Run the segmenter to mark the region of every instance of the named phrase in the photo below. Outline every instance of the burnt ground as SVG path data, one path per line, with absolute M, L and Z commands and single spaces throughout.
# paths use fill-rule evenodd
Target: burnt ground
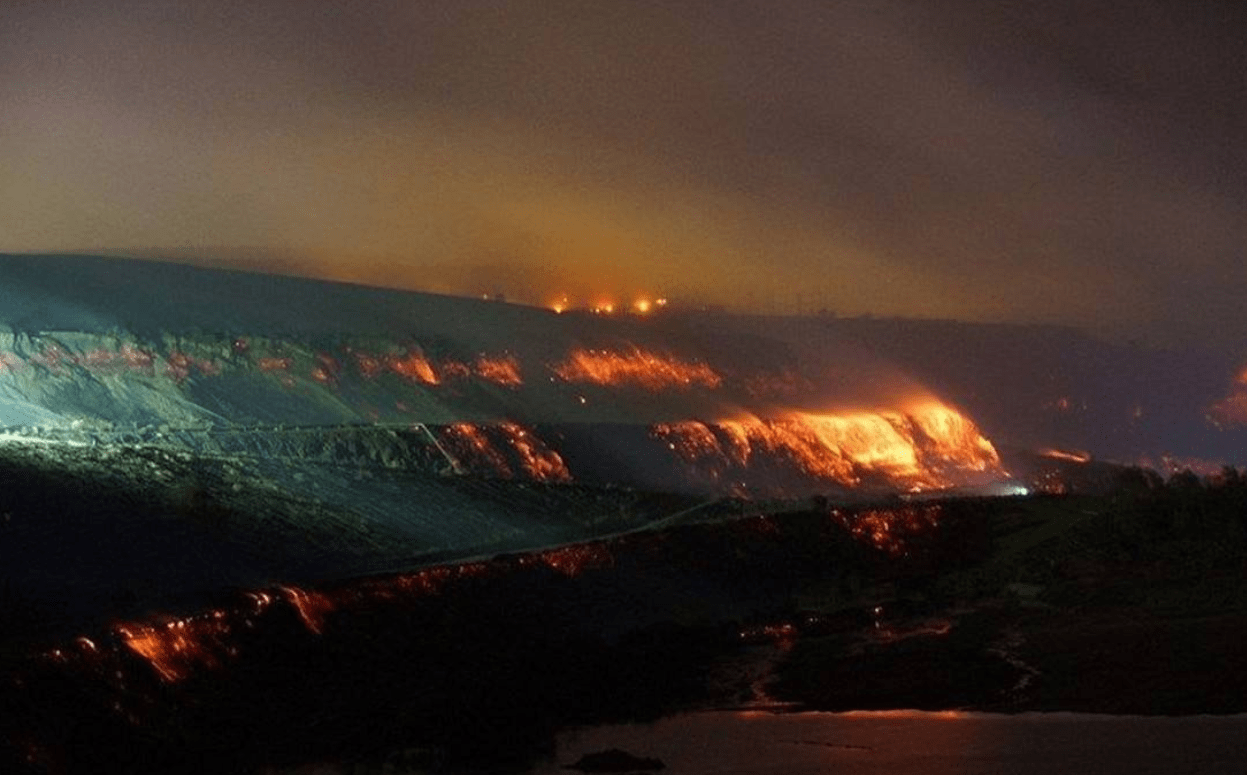
M 1102 497 L 1035 498 L 993 515 L 995 538 L 991 556 L 966 570 L 940 574 L 918 597 L 942 616 L 947 634 L 924 634 L 921 617 L 902 615 L 851 635 L 814 635 L 797 641 L 771 689 L 772 696 L 810 708 L 836 710 L 871 708 L 974 709 L 1008 712 L 1057 710 L 1125 714 L 1241 713 L 1247 710 L 1247 569 L 1244 523 L 1247 514 L 1241 480 L 1228 485 L 1195 487 L 1189 482 Z M 899 601 L 896 597 L 882 605 L 885 613 Z
M 173 681 L 107 626 L 34 652 L 20 630 L 24 610 L 9 597 L 0 699 L 0 767 L 25 772 L 245 772 L 324 761 L 352 762 L 362 772 L 410 765 L 433 770 L 520 770 L 551 753 L 555 733 L 567 726 L 653 718 L 683 709 L 776 699 L 807 708 L 975 708 L 998 711 L 1057 710 L 1155 714 L 1247 711 L 1247 660 L 1241 648 L 1247 613 L 1242 482 L 1185 482 L 1096 496 L 950 501 L 931 505 L 939 519 L 929 528 L 912 504 L 797 510 L 617 537 L 570 553 L 505 555 L 421 577 L 376 576 L 321 585 L 311 590 L 335 602 L 311 628 L 291 599 L 270 588 L 275 603 L 250 610 L 246 590 L 221 591 L 213 603 L 234 629 L 196 642 L 199 653 Z M 891 520 L 893 540 L 880 544 L 853 532 L 865 518 Z

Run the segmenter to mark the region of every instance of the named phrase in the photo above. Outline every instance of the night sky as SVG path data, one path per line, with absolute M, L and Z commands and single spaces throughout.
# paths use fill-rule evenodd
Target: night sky
M 1070 0 L 1042 3 L 914 2 L 514 0 L 436 2 L 273 0 L 162 3 L 137 0 L 6 0 L 0 7 L 0 252 L 104 251 L 169 257 L 417 289 L 463 293 L 498 292 L 539 304 L 565 292 L 586 302 L 648 294 L 764 312 L 815 311 L 1077 324 L 1107 335 L 1166 344 L 1205 342 L 1246 353 L 1247 218 L 1247 15 L 1230 2 Z

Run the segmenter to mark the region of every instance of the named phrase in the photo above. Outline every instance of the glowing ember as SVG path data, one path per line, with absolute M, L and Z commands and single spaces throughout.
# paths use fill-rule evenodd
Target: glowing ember
M 165 682 L 176 682 L 184 679 L 197 669 L 217 667 L 220 663 L 220 654 L 226 651 L 230 628 L 222 616 L 209 616 L 175 620 L 159 624 L 124 624 L 115 628 L 125 645 L 136 654 L 147 660 Z
M 576 383 L 588 383 L 606 386 L 636 386 L 651 391 L 658 391 L 669 388 L 689 388 L 693 387 L 718 388 L 722 381 L 721 377 L 706 364 L 683 361 L 675 357 L 661 355 L 633 347 L 623 351 L 577 349 L 563 362 L 553 367 L 554 372 L 564 381 Z
M 799 634 L 798 628 L 794 624 L 787 622 L 746 627 L 738 632 L 739 638 L 743 641 L 752 643 L 765 642 L 773 642 L 785 647 L 791 647 Z
M 257 360 L 257 366 L 264 371 L 287 371 L 290 369 L 292 362 L 290 358 L 262 357 Z
M 517 476 L 543 482 L 566 482 L 572 479 L 562 457 L 549 448 L 531 431 L 513 422 L 503 422 L 495 425 L 484 426 L 467 423 L 457 423 L 446 426 L 440 431 L 440 440 L 461 465 L 469 470 L 505 478 L 513 478 Z
M 908 553 L 913 539 L 932 531 L 938 526 L 942 508 L 936 504 L 921 506 L 916 505 L 889 509 L 873 509 L 849 513 L 833 512 L 833 517 L 855 537 L 894 557 L 901 557 Z
M 366 379 L 373 379 L 383 370 L 384 366 L 381 360 L 367 353 L 355 352 L 354 355 L 360 374 Z
M 482 355 L 476 359 L 474 366 L 475 373 L 482 378 L 499 385 L 507 387 L 516 387 L 523 384 L 519 362 L 515 357 L 508 355 L 493 358 Z
M 189 377 L 192 368 L 207 376 L 214 376 L 220 372 L 220 367 L 214 362 L 208 359 L 197 359 L 187 354 L 177 351 L 171 351 L 166 359 L 165 375 L 180 383 Z
M 585 544 L 565 547 L 544 552 L 538 556 L 541 562 L 560 573 L 570 577 L 577 576 L 586 569 L 598 568 L 610 566 L 613 562 L 613 558 L 610 552 L 601 544 Z
M 537 481 L 554 482 L 567 482 L 571 480 L 571 476 L 561 456 L 551 450 L 535 435 L 515 423 L 502 423 L 498 427 L 506 436 L 511 446 L 519 456 L 521 468 L 527 476 Z
M 793 413 L 782 419 L 747 418 L 709 425 L 695 421 L 654 425 L 652 431 L 687 462 L 709 469 L 716 479 L 732 470 L 747 468 L 758 455 L 789 463 L 809 478 L 844 485 L 858 485 L 865 474 L 878 475 L 910 489 L 944 488 L 954 483 L 949 474 L 971 472 L 1000 472 L 998 454 L 968 419 L 938 402 L 930 401 L 912 407 L 908 412 L 859 412 L 840 414 Z
M 326 353 L 319 353 L 315 356 L 317 365 L 312 369 L 312 377 L 319 382 L 326 383 L 331 383 L 336 381 L 341 370 L 341 365 L 336 358 Z
M 505 458 L 492 444 L 481 428 L 470 423 L 455 423 L 442 428 L 441 441 L 460 463 L 475 471 L 487 471 L 504 478 L 510 478 L 513 474 Z
M 293 606 L 294 606 L 306 628 L 313 633 L 321 634 L 326 614 L 334 610 L 334 604 L 326 595 L 315 592 L 309 592 L 293 587 L 279 587 Z

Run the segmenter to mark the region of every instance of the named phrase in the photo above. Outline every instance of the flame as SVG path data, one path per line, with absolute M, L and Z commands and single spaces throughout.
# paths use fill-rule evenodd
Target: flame
M 499 425 L 499 429 L 505 434 L 511 446 L 519 456 L 523 472 L 534 480 L 546 482 L 567 482 L 571 480 L 571 476 L 561 456 L 551 450 L 534 434 L 518 424 L 507 422 Z
M 520 362 L 511 354 L 496 356 L 482 353 L 471 364 L 452 359 L 444 359 L 434 363 L 417 346 L 402 355 L 390 354 L 380 355 L 348 348 L 347 352 L 354 358 L 359 373 L 364 379 L 372 380 L 388 370 L 410 381 L 430 386 L 435 386 L 476 376 L 504 387 L 516 387 L 523 384 Z M 337 361 L 328 355 L 318 355 L 319 366 L 313 369 L 313 378 L 321 382 L 334 382 L 341 368 Z
M 953 465 L 961 469 L 981 472 L 1000 467 L 999 456 L 990 441 L 983 436 L 975 424 L 967 417 L 940 402 L 932 400 L 909 408 L 907 415 L 925 437 L 923 448 L 928 456 L 932 456 L 941 462 Z
M 480 427 L 470 423 L 463 422 L 446 425 L 440 434 L 442 443 L 451 450 L 457 460 L 471 469 L 487 471 L 503 478 L 511 478 L 513 473 L 504 456 L 493 446 Z
M 333 601 L 325 594 L 307 591 L 294 587 L 282 586 L 281 590 L 295 609 L 306 628 L 314 634 L 321 634 L 326 614 L 333 611 L 335 607 Z
M 1156 458 L 1149 456 L 1144 456 L 1138 461 L 1138 465 L 1145 468 L 1149 468 L 1168 476 L 1188 471 L 1200 476 L 1207 477 L 1218 476 L 1225 468 L 1227 464 L 1223 461 L 1203 458 L 1163 454 Z
M 420 350 L 411 350 L 403 357 L 393 355 L 386 358 L 386 365 L 391 371 L 410 380 L 430 385 L 437 385 L 441 381 L 433 367 Z
M 117 634 L 121 636 L 126 647 L 149 662 L 164 681 L 172 683 L 181 681 L 197 669 L 218 667 L 220 663 L 218 654 L 227 648 L 226 643 L 232 630 L 221 614 L 207 616 L 173 620 L 157 624 L 123 624 L 116 627 Z
M 722 378 L 705 363 L 687 362 L 671 356 L 660 355 L 635 347 L 622 351 L 575 349 L 565 361 L 553 367 L 553 371 L 564 381 L 609 386 L 633 385 L 655 392 L 668 388 L 690 388 L 696 386 L 714 389 L 720 386 Z
M 482 378 L 499 385 L 506 387 L 516 387 L 523 384 L 519 361 L 514 356 L 506 355 L 495 357 L 489 357 L 483 354 L 476 359 L 474 366 L 475 373 Z
M 1088 463 L 1091 459 L 1090 453 L 1079 451 L 1067 451 L 1051 448 L 1045 448 L 1037 451 L 1039 455 L 1052 459 L 1080 463 Z
M 359 372 L 366 379 L 370 380 L 374 378 L 383 371 L 384 365 L 380 359 L 370 354 L 362 352 L 353 352 Z
M 865 474 L 881 475 L 912 490 L 951 486 L 948 468 L 958 473 L 1000 471 L 1000 460 L 994 448 L 969 419 L 943 404 L 930 400 L 910 407 L 905 413 L 891 411 L 836 414 L 792 413 L 781 419 L 751 418 L 725 421 L 710 425 L 696 421 L 657 424 L 651 430 L 687 462 L 707 467 L 717 479 L 732 468 L 746 468 L 757 455 L 787 461 L 811 478 L 844 485 L 858 485 Z
M 517 423 L 507 421 L 491 425 L 477 425 L 469 423 L 454 423 L 441 429 L 440 440 L 458 462 L 469 470 L 509 479 L 518 476 L 540 482 L 570 482 L 571 476 L 564 461 L 558 453 L 548 448 L 536 434 Z

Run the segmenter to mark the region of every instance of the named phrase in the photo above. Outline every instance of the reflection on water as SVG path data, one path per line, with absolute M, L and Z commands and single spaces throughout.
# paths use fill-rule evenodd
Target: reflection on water
M 533 770 L 534 775 L 553 775 L 585 753 L 615 748 L 664 761 L 667 771 L 683 775 L 735 773 L 835 773 L 849 775 L 1020 775 L 1058 773 L 1085 773 L 1133 775 L 1183 773 L 1242 773 L 1247 759 L 1247 716 L 1141 717 L 1063 713 L 1006 715 L 977 713 L 904 711 L 776 714 L 765 712 L 709 712 L 679 715 L 653 723 L 607 726 L 568 732 L 559 738 L 556 759 Z

